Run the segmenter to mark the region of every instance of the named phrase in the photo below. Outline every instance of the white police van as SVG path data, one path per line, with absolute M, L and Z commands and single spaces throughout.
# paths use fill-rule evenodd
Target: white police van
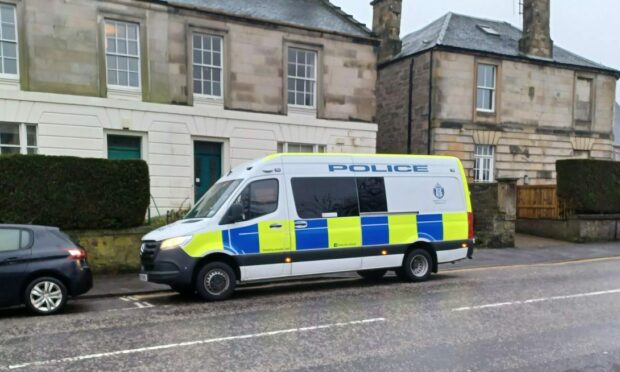
M 142 280 L 166 284 L 180 292 L 196 292 L 206 300 L 220 300 L 231 296 L 238 282 L 261 280 L 350 271 L 356 271 L 365 279 L 379 279 L 389 270 L 395 270 L 400 278 L 410 281 L 422 281 L 438 270 L 438 264 L 454 262 L 473 255 L 473 217 L 467 182 L 461 163 L 457 158 L 434 156 L 344 154 L 276 154 L 237 167 L 210 188 L 183 220 L 156 230 L 144 236 L 141 249 Z

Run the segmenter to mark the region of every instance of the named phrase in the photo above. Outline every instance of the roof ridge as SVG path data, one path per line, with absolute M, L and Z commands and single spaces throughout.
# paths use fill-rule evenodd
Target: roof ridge
M 445 19 L 436 41 L 436 45 L 441 45 L 442 43 L 452 18 L 453 13 L 452 12 L 448 12 L 445 16 L 444 14 Z
M 318 0 L 325 5 L 331 10 L 357 27 L 369 34 L 372 34 L 372 30 L 368 28 L 366 24 L 361 22 L 354 18 L 354 16 L 346 12 L 340 7 L 334 4 L 329 0 Z

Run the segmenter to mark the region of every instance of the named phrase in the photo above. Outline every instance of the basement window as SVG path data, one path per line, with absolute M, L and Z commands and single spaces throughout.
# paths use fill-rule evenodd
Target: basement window
M 489 26 L 483 25 L 477 25 L 478 28 L 484 32 L 490 35 L 496 36 L 500 36 L 500 33 L 493 28 Z

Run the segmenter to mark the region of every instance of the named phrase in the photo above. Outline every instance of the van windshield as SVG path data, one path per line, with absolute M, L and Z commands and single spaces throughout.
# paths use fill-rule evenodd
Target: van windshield
M 185 217 L 185 219 L 194 218 L 209 218 L 216 214 L 220 208 L 234 191 L 242 180 L 232 180 L 230 181 L 226 181 L 214 184 L 198 202 Z

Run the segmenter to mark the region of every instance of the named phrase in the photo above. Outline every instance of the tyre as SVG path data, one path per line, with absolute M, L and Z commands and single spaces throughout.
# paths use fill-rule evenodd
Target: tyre
M 426 281 L 430 276 L 432 272 L 433 260 L 430 254 L 426 250 L 420 249 L 415 249 L 410 252 L 406 256 L 401 269 L 401 274 L 407 281 L 416 282 Z
M 387 273 L 387 269 L 377 269 L 373 270 L 368 270 L 358 271 L 357 273 L 364 279 L 370 281 L 376 281 L 382 278 Z
M 57 313 L 63 309 L 66 304 L 68 297 L 66 286 L 62 282 L 55 278 L 51 277 L 42 277 L 34 280 L 28 285 L 24 294 L 24 301 L 28 309 L 33 312 L 40 315 L 49 315 Z
M 234 271 L 228 264 L 221 262 L 212 262 L 205 265 L 199 272 L 196 279 L 196 291 L 201 298 L 207 301 L 219 301 L 224 300 L 230 297 L 234 291 L 237 279 Z

